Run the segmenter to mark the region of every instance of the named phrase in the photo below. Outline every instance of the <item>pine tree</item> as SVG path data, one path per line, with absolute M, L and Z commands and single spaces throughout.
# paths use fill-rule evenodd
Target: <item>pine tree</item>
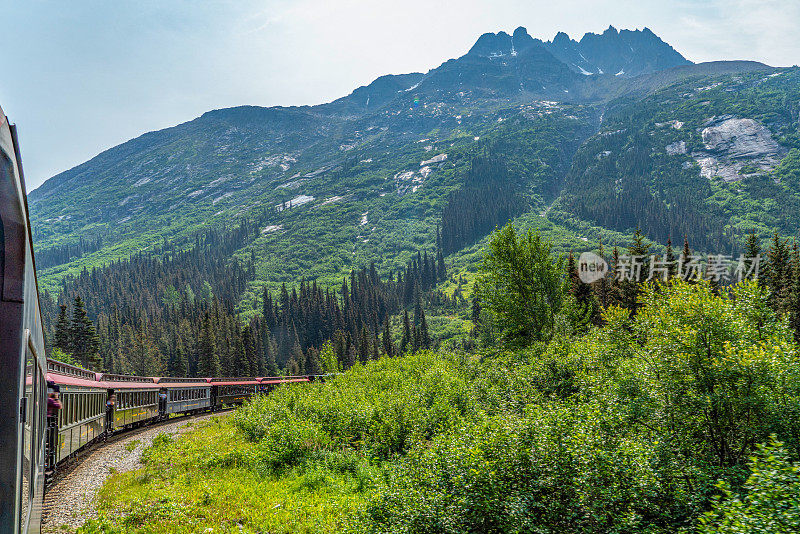
M 232 345 L 233 352 L 232 359 L 233 363 L 231 371 L 231 376 L 250 376 L 250 372 L 248 359 L 243 337 L 244 337 L 239 331 L 238 324 L 234 334 L 234 341 Z
M 421 315 L 421 319 L 419 329 L 419 344 L 420 348 L 427 349 L 431 347 L 432 341 L 428 330 L 427 321 L 425 315 L 424 310 L 422 310 Z
M 798 246 L 797 240 L 795 240 L 792 249 L 792 255 L 790 268 L 791 276 L 788 301 L 789 315 L 789 323 L 794 333 L 795 340 L 800 340 L 800 250 Z
M 380 348 L 379 350 L 380 344 L 379 339 L 377 331 L 373 334 L 371 347 L 372 347 L 371 359 L 375 360 L 379 359 L 380 355 Z
M 383 351 L 385 355 L 390 357 L 395 355 L 395 348 L 391 337 L 391 333 L 390 328 L 389 321 L 388 318 L 385 322 L 382 339 Z
M 368 361 L 371 347 L 370 346 L 370 337 L 366 326 L 362 326 L 362 328 L 359 337 L 358 348 L 359 358 L 362 363 L 366 363 Z
M 477 335 L 480 329 L 481 325 L 481 308 L 480 301 L 477 297 L 473 297 L 472 301 L 471 312 L 471 318 L 473 325 L 472 335 L 475 336 Z
M 272 377 L 278 376 L 279 370 L 276 361 L 276 356 L 277 346 L 273 338 L 267 332 L 267 339 L 264 344 L 265 358 L 266 363 L 265 370 L 265 375 Z
M 745 245 L 745 256 L 751 261 L 760 261 L 761 251 L 760 241 L 754 229 L 748 234 Z M 764 276 L 763 269 L 759 269 L 758 275 L 753 277 L 759 284 L 763 283 Z
M 409 349 L 409 345 L 414 342 L 413 341 L 412 333 L 410 324 L 410 320 L 407 309 L 405 312 L 404 310 L 403 329 L 403 334 L 401 340 L 401 344 L 400 349 L 401 353 L 405 353 Z
M 217 352 L 217 344 L 214 329 L 211 323 L 212 322 L 208 311 L 204 315 L 200 333 L 200 337 L 198 347 L 198 375 L 205 377 L 218 377 L 221 373 L 221 367 L 218 353 Z
M 171 371 L 171 376 L 182 377 L 188 376 L 188 361 L 183 343 L 178 337 L 175 348 L 174 362 Z
M 593 289 L 600 307 L 604 309 L 609 306 L 611 298 L 611 288 L 609 282 L 609 278 L 614 276 L 614 272 L 606 272 L 602 277 L 593 284 Z M 602 259 L 604 256 L 604 249 L 601 241 L 599 247 L 598 254 Z M 602 315 L 598 313 L 598 322 L 602 322 Z
M 82 300 L 80 296 L 76 296 L 73 305 L 73 313 L 69 331 L 72 353 L 75 358 L 83 365 L 91 369 L 99 369 L 102 362 L 99 355 L 100 341 L 95 329 L 94 325 L 88 317 Z
M 789 281 L 790 266 L 789 261 L 788 244 L 787 240 L 780 238 L 777 232 L 775 232 L 773 238 L 771 246 L 767 253 L 767 263 L 765 275 L 765 280 L 770 290 L 770 294 L 768 300 L 772 308 L 781 313 L 787 311 L 787 300 L 790 292 Z
M 56 321 L 54 346 L 66 353 L 71 353 L 72 350 L 70 336 L 70 328 L 66 310 L 67 306 L 63 304 L 59 306 L 59 313 Z
M 291 375 L 303 375 L 306 371 L 304 367 L 305 357 L 298 341 L 295 342 L 291 350 L 287 364 L 287 372 Z
M 310 347 L 306 352 L 305 367 L 305 374 L 312 375 L 317 375 L 322 374 L 320 358 L 320 354 L 314 347 Z
M 695 282 L 694 276 L 688 279 L 688 275 L 693 273 L 686 273 L 686 265 L 690 260 L 692 253 L 688 242 L 688 238 L 685 234 L 684 239 L 684 243 L 681 255 L 680 262 L 682 266 L 682 272 L 676 272 L 676 276 L 687 281 L 691 282 Z

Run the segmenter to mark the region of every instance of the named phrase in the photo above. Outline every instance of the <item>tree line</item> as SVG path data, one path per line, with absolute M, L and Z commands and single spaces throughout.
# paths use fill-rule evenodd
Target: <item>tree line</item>
M 244 220 L 226 232 L 217 229 L 196 237 L 194 248 L 166 253 L 161 258 L 141 253 L 99 269 L 87 270 L 65 283 L 57 302 L 45 295 L 43 307 L 48 338 L 59 349 L 87 367 L 125 374 L 187 376 L 270 376 L 278 374 L 314 374 L 348 368 L 356 362 L 430 346 L 432 342 L 422 302 L 430 298 L 432 288 L 447 276 L 442 251 L 417 253 L 402 271 L 382 279 L 374 264 L 350 274 L 338 289 L 324 288 L 313 282 L 303 281 L 291 289 L 284 284 L 276 294 L 264 289 L 261 312 L 245 324 L 234 308 L 254 274 L 252 258 L 243 262 L 224 259 L 231 249 L 257 233 L 257 226 Z M 73 335 L 73 324 L 86 324 L 91 315 L 97 319 L 92 334 Z M 400 333 L 391 332 L 390 318 L 406 309 L 406 313 Z M 327 340 L 329 353 L 320 354 Z

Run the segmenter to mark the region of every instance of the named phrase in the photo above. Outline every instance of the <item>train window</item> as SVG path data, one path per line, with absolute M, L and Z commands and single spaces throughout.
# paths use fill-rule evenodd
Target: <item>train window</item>
M 57 412 L 57 425 L 59 428 L 63 427 L 63 417 L 64 409 L 66 405 L 66 395 L 61 395 L 60 398 L 62 405 L 62 409 Z
M 24 393 L 26 401 L 25 418 L 23 432 L 21 506 L 21 511 L 20 516 L 23 526 L 26 524 L 33 480 L 32 474 L 35 467 L 31 448 L 34 437 L 32 430 L 35 397 L 34 393 L 35 381 L 35 360 L 32 354 L 28 350 L 26 361 L 25 385 Z

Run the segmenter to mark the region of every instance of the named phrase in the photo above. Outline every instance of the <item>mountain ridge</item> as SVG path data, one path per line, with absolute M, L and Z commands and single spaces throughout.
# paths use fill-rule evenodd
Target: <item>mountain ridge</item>
M 384 269 L 403 264 L 417 247 L 433 242 L 438 218 L 451 193 L 458 190 L 476 152 L 490 150 L 508 162 L 517 188 L 535 214 L 558 196 L 575 150 L 598 131 L 605 112 L 656 93 L 673 84 L 693 85 L 693 79 L 776 71 L 771 67 L 755 62 L 682 63 L 659 70 L 658 54 L 643 48 L 636 68 L 653 70 L 639 75 L 581 74 L 547 49 L 555 43 L 580 43 L 560 34 L 548 42 L 531 37 L 522 26 L 510 35 L 504 32 L 483 34 L 466 53 L 427 71 L 382 76 L 331 102 L 310 106 L 240 106 L 211 110 L 190 121 L 134 138 L 46 181 L 29 195 L 35 236 L 40 249 L 60 259 L 41 262 L 43 284 L 55 291 L 60 280 L 143 250 L 155 250 L 155 243 L 176 239 L 190 247 L 192 234 L 205 228 L 223 226 L 240 217 L 254 217 L 265 229 L 259 238 L 243 247 L 257 257 L 256 280 L 272 283 L 304 277 L 335 276 L 389 252 Z M 606 38 L 623 46 L 630 34 L 655 43 L 661 52 L 674 50 L 648 30 L 612 30 Z M 68 247 L 86 241 L 97 245 L 78 252 Z M 580 232 L 567 231 L 574 246 L 581 246 Z

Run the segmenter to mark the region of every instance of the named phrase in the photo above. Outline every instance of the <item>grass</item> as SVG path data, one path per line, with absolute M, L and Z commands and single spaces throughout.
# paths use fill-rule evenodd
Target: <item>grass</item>
M 125 450 L 128 452 L 133 452 L 140 443 L 140 441 L 138 440 L 133 440 L 125 445 Z
M 337 532 L 345 528 L 364 496 L 363 475 L 349 473 L 317 467 L 310 469 L 297 469 L 275 475 L 262 468 L 258 461 L 258 445 L 250 441 L 233 425 L 230 417 L 219 417 L 199 424 L 176 440 L 164 434 L 158 436 L 142 456 L 144 467 L 138 470 L 111 476 L 98 494 L 97 503 L 101 518 L 86 525 L 78 531 L 86 534 L 97 532 L 154 533 L 224 532 L 315 533 Z

